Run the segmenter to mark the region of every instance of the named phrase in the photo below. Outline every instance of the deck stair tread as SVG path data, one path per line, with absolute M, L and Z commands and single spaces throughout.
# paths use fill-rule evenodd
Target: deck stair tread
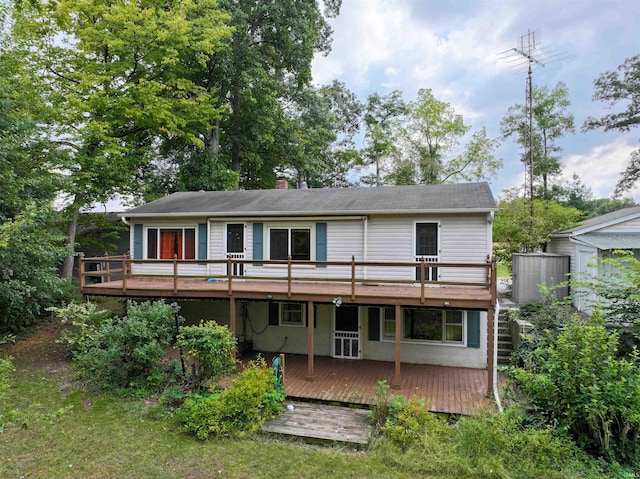
M 273 419 L 266 421 L 262 428 L 264 432 L 279 434 L 317 440 L 367 445 L 373 428 L 367 423 L 367 410 L 311 403 L 285 401 L 285 411 Z

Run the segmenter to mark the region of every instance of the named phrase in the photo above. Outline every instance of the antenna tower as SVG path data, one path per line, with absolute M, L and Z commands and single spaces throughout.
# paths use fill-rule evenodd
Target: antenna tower
M 528 168 L 525 169 L 525 182 L 528 182 L 530 201 L 530 209 L 531 221 L 533 224 L 534 210 L 534 159 L 533 136 L 533 117 L 532 66 L 535 65 L 542 67 L 546 66 L 543 62 L 543 54 L 539 46 L 536 42 L 535 32 L 529 30 L 527 34 L 520 37 L 520 47 L 513 48 L 500 54 L 515 58 L 510 63 L 516 62 L 516 66 L 522 66 L 525 62 L 527 65 L 526 102 L 528 125 L 528 135 L 529 157 Z

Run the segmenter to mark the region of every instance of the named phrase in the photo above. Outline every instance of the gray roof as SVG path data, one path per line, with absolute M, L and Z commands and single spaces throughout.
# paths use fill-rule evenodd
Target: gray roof
M 624 249 L 640 249 L 640 233 L 636 234 L 631 233 L 626 234 L 591 233 L 578 236 L 578 239 L 582 242 L 595 247 L 601 250 Z
M 183 192 L 173 194 L 125 212 L 122 216 L 129 217 L 160 216 L 288 216 L 380 214 L 456 212 L 488 212 L 497 210 L 496 202 L 487 182 L 475 183 L 345 188 L 327 189 L 291 189 Z
M 558 232 L 558 234 L 567 233 L 578 233 L 584 230 L 596 229 L 600 225 L 605 225 L 609 223 L 615 223 L 626 220 L 627 217 L 640 214 L 640 206 L 636 206 L 618 210 L 586 220 L 578 225 Z

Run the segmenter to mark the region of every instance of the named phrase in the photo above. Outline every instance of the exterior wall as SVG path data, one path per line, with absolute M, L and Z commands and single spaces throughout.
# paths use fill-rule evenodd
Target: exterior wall
M 251 340 L 255 350 L 272 353 L 299 354 L 307 354 L 308 327 L 282 326 L 268 325 L 268 302 L 248 302 L 238 301 L 236 305 L 237 309 L 237 334 L 240 341 Z M 474 348 L 463 345 L 408 341 L 401 341 L 401 361 L 416 364 L 429 364 L 483 369 L 487 367 L 487 313 L 483 311 L 480 315 L 480 348 Z M 214 320 L 220 324 L 229 326 L 229 301 L 182 301 L 180 314 L 186 318 L 188 324 L 196 324 L 201 320 Z M 362 305 L 359 309 L 360 317 L 360 342 L 362 359 L 393 362 L 395 358 L 395 342 L 391 340 L 369 340 L 367 336 L 368 328 L 368 307 Z M 335 306 L 328 304 L 317 304 L 315 319 L 317 325 L 314 331 L 314 353 L 319 356 L 332 356 L 334 314 Z M 466 337 L 466 318 L 462 336 Z
M 595 232 L 600 233 L 636 233 L 640 232 L 640 218 L 636 218 L 613 225 L 605 228 L 599 229 Z
M 574 273 L 576 269 L 575 243 L 572 243 L 569 237 L 563 237 L 559 238 L 553 238 L 549 243 L 546 250 L 550 253 L 570 256 L 570 273 Z

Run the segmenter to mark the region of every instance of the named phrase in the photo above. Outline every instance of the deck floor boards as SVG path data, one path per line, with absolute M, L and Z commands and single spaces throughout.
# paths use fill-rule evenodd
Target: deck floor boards
M 318 356 L 314 357 L 314 381 L 307 381 L 307 355 L 286 354 L 285 362 L 286 392 L 289 399 L 293 400 L 300 399 L 309 401 L 336 402 L 350 404 L 369 405 L 373 402 L 379 380 L 386 380 L 389 385 L 394 375 L 394 363 L 381 361 L 336 359 Z M 414 398 L 424 400 L 430 411 L 435 412 L 469 415 L 476 413 L 483 407 L 495 407 L 487 397 L 487 370 L 402 363 L 400 389 L 388 389 L 388 395 L 402 395 L 410 399 Z M 263 357 L 270 358 L 274 354 L 262 353 Z

